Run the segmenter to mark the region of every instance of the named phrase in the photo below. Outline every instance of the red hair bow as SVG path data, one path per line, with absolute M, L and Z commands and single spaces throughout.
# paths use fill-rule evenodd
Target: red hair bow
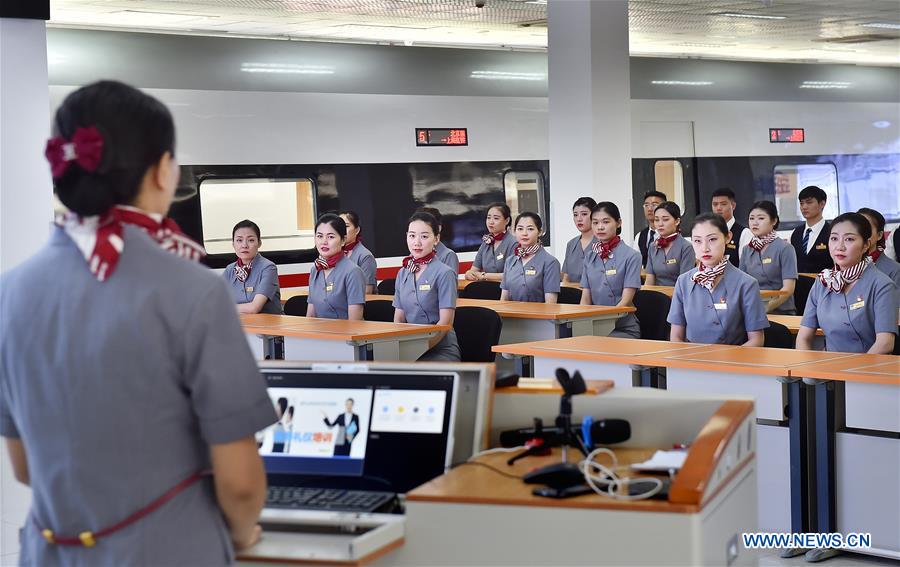
M 99 166 L 103 155 L 104 140 L 98 129 L 93 126 L 76 128 L 71 140 L 67 140 L 61 136 L 57 136 L 48 140 L 45 151 L 45 155 L 51 166 L 52 178 L 57 179 L 63 176 L 72 162 L 76 162 L 80 168 L 89 173 L 95 171 Z

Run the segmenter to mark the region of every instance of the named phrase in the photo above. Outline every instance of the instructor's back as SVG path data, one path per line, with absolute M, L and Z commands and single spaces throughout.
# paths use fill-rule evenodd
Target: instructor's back
M 22 532 L 20 562 L 29 565 L 210 565 L 233 563 L 234 549 L 251 545 L 260 536 L 256 521 L 265 496 L 265 475 L 253 435 L 276 419 L 223 280 L 197 263 L 204 251 L 166 217 L 178 180 L 173 120 L 161 102 L 119 82 L 99 82 L 72 92 L 58 109 L 46 151 L 57 194 L 70 213 L 56 220 L 48 242 L 37 254 L 2 278 L 0 286 L 0 433 L 5 439 L 17 480 L 33 487 L 32 506 Z

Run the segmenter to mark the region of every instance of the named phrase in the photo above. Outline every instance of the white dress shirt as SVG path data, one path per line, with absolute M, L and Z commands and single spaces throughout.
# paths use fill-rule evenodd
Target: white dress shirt
M 804 226 L 803 232 L 801 235 L 801 243 L 807 229 L 812 229 L 809 235 L 807 246 L 805 252 L 808 253 L 813 248 L 818 237 L 823 228 L 826 221 L 824 217 L 814 225 L 810 227 L 807 223 Z
M 752 232 L 750 231 L 749 227 L 745 227 L 745 230 L 741 234 L 738 244 L 738 250 L 739 260 L 741 256 L 744 248 L 744 247 L 748 245 L 753 236 Z M 726 223 L 729 231 L 731 230 L 736 221 L 737 220 L 733 217 Z

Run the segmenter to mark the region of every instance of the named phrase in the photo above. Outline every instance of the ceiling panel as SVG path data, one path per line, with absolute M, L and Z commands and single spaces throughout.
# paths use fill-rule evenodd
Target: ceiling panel
M 474 0 L 51 0 L 51 26 L 206 34 L 367 43 L 546 50 L 547 46 L 547 4 L 538 0 L 485 0 L 484 8 L 476 8 Z M 900 2 L 895 0 L 632 0 L 629 5 L 631 55 L 775 61 L 828 62 L 900 66 Z

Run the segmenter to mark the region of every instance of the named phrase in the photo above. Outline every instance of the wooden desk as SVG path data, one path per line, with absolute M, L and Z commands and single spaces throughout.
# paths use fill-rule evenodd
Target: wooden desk
M 309 288 L 306 286 L 301 287 L 297 287 L 287 288 L 281 289 L 281 301 L 283 305 L 290 299 L 296 296 L 308 296 L 309 292 Z
M 255 352 L 260 353 L 260 335 L 264 336 L 263 345 L 267 337 L 284 336 L 284 351 L 286 360 L 342 361 L 347 360 L 415 360 L 428 350 L 428 340 L 440 332 L 449 330 L 450 326 L 401 324 L 367 321 L 352 321 L 265 314 L 241 315 L 241 321 L 251 346 Z
M 721 564 L 744 565 L 755 564 L 755 553 L 736 545 L 730 558 L 728 540 L 743 531 L 752 531 L 755 520 L 755 465 L 754 440 L 738 449 L 752 423 L 752 404 L 748 401 L 707 401 L 712 408 L 691 436 L 692 444 L 684 466 L 676 477 L 667 500 L 623 501 L 592 494 L 562 500 L 534 497 L 531 486 L 497 472 L 518 477 L 539 466 L 561 462 L 558 448 L 549 457 L 528 457 L 508 467 L 509 454 L 490 454 L 475 459 L 480 465 L 461 465 L 408 493 L 405 545 L 384 558 L 384 565 L 425 565 L 439 558 L 441 563 L 460 565 L 493 565 L 656 564 Z M 673 436 L 666 434 L 681 420 L 690 418 L 680 400 L 649 395 L 662 405 L 643 406 L 642 396 L 608 399 L 608 395 L 589 398 L 617 408 L 630 418 L 638 436 L 649 434 L 662 445 L 614 447 L 619 464 L 626 465 L 647 459 L 656 447 L 671 447 Z M 648 532 L 653 534 L 653 545 L 645 545 Z M 652 417 L 635 422 L 639 412 Z M 570 463 L 581 457 L 570 450 Z M 618 471 L 624 476 L 635 477 L 628 469 Z
M 563 395 L 563 390 L 556 379 L 532 378 L 521 378 L 516 386 L 505 387 L 495 389 L 495 393 L 508 394 L 546 394 Z M 584 395 L 599 395 L 608 391 L 614 387 L 614 381 L 610 380 L 586 380 L 587 389 Z
M 466 288 L 470 284 L 475 282 L 473 282 L 462 278 L 458 280 L 458 290 L 462 290 Z M 581 289 L 580 284 L 572 282 L 562 282 L 559 284 L 563 287 L 569 287 L 577 289 Z
M 655 291 L 664 294 L 671 298 L 674 294 L 674 286 L 643 285 L 640 290 Z M 768 301 L 775 298 L 785 294 L 779 290 L 760 290 L 760 294 L 762 298 Z
M 786 326 L 791 333 L 795 335 L 799 333 L 800 325 L 802 319 L 802 315 L 789 315 L 767 314 L 767 317 L 770 322 L 776 322 Z M 816 328 L 816 337 L 825 337 L 824 333 L 821 328 Z
M 900 499 L 900 407 L 900 356 L 857 354 L 830 362 L 806 365 L 792 369 L 792 376 L 801 377 L 813 388 L 814 412 L 810 427 L 814 438 L 816 493 L 817 532 L 854 531 L 871 533 L 873 547 L 859 552 L 900 559 L 900 519 L 896 504 Z M 841 392 L 844 401 L 842 405 L 835 403 Z

